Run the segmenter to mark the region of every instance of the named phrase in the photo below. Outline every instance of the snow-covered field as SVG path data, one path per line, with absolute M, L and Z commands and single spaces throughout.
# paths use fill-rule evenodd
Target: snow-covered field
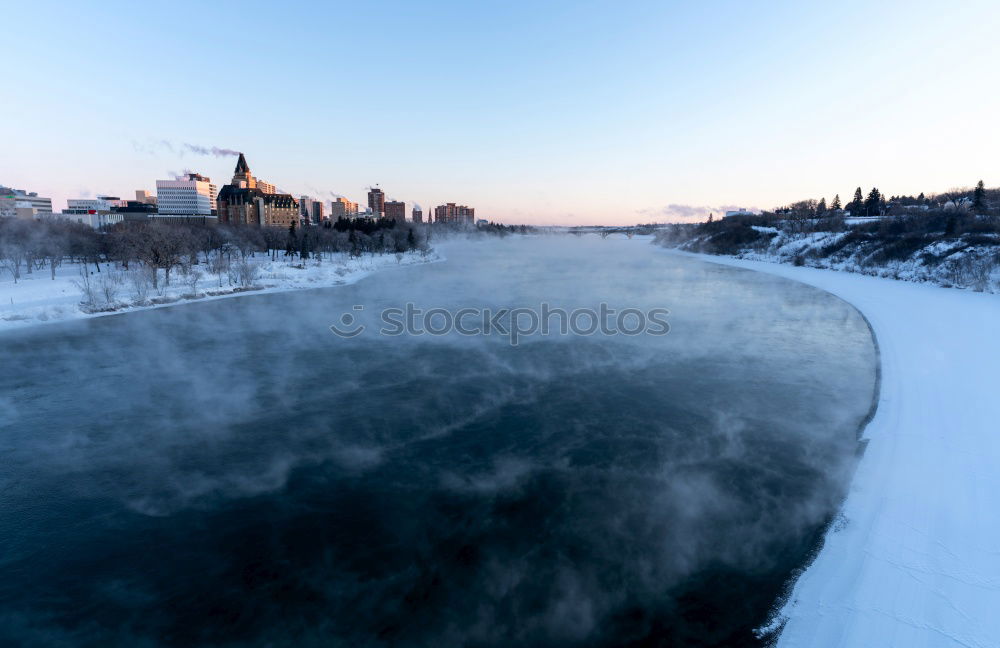
M 0 331 L 12 328 L 157 307 L 199 300 L 231 297 L 246 293 L 276 292 L 352 283 L 380 269 L 441 260 L 433 251 L 424 256 L 416 251 L 404 254 L 366 255 L 356 258 L 341 254 L 321 259 L 272 261 L 257 258 L 257 276 L 250 287 L 241 287 L 226 276 L 220 277 L 209 272 L 205 263 L 194 267 L 200 278 L 194 286 L 179 269 L 171 273 L 171 286 L 165 286 L 162 269 L 159 276 L 159 290 L 147 285 L 145 299 L 139 299 L 129 275 L 110 264 L 101 264 L 101 273 L 96 272 L 92 263 L 85 267 L 97 297 L 95 307 L 85 307 L 80 264 L 65 264 L 58 268 L 54 281 L 48 267 L 23 275 L 15 284 L 10 273 L 0 273 Z M 109 301 L 100 285 L 104 278 L 115 274 L 119 280 Z
M 814 563 L 801 575 L 776 623 L 786 622 L 777 645 L 791 647 L 1000 647 L 1000 340 L 1000 296 L 835 271 L 706 255 L 693 255 L 705 261 L 770 273 L 816 286 L 850 302 L 868 318 L 879 342 L 882 361 L 881 397 L 875 416 L 864 433 L 868 443 L 839 518 L 832 526 Z

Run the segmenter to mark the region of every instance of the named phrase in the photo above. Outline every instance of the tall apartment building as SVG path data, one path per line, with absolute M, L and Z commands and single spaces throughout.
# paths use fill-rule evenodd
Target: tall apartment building
M 324 203 L 320 200 L 316 200 L 308 196 L 302 195 L 299 200 L 300 218 L 304 224 L 321 224 L 324 218 Z
M 343 197 L 338 197 L 331 202 L 331 211 L 330 216 L 331 220 L 336 220 L 340 218 L 352 218 L 358 215 L 358 203 L 349 200 Z
M 399 201 L 388 201 L 384 203 L 384 213 L 385 217 L 396 221 L 397 223 L 401 223 L 405 222 L 405 202 Z
M 421 208 L 418 206 L 414 206 L 412 210 L 412 221 L 415 223 L 423 223 L 423 216 Z
M 157 204 L 160 213 L 169 214 L 211 215 L 217 210 L 217 188 L 208 178 L 196 173 L 188 173 L 182 178 L 174 180 L 156 180 L 157 196 Z
M 368 196 L 368 208 L 371 213 L 373 218 L 381 218 L 385 212 L 385 196 L 383 191 L 377 187 L 369 189 Z
M 222 187 L 217 199 L 218 223 L 287 227 L 299 223 L 300 215 L 298 202 L 290 195 L 273 193 L 273 186 L 270 193 L 266 192 L 258 186 L 259 182 L 251 173 L 242 152 L 239 156 L 231 184 Z
M 454 203 L 447 203 L 434 208 L 434 223 L 466 223 L 471 224 L 474 222 L 475 214 L 475 209 L 464 205 L 457 205 Z

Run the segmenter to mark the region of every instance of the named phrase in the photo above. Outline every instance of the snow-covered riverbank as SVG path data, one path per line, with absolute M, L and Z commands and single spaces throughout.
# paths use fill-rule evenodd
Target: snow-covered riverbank
M 786 622 L 777 645 L 793 647 L 849 647 L 1000 646 L 1000 471 L 1000 297 L 835 271 L 695 254 L 701 260 L 783 276 L 827 290 L 854 305 L 868 318 L 879 341 L 882 360 L 882 387 L 877 412 L 863 435 L 869 441 L 838 520 L 832 527 L 816 560 L 800 577 L 777 622 Z
M 114 264 L 101 264 L 102 273 L 97 273 L 91 263 L 85 267 L 99 305 L 90 308 L 83 304 L 85 297 L 80 285 L 83 281 L 80 264 L 66 264 L 58 268 L 54 280 L 47 267 L 24 275 L 15 283 L 9 273 L 0 274 L 0 331 L 18 327 L 153 308 L 200 300 L 232 297 L 247 293 L 279 292 L 352 283 L 378 270 L 400 266 L 437 261 L 442 259 L 433 251 L 425 255 L 418 252 L 352 257 L 346 254 L 339 254 L 320 260 L 260 260 L 255 270 L 256 278 L 245 288 L 227 277 L 210 274 L 205 266 L 194 266 L 199 278 L 194 282 L 178 270 L 171 274 L 171 286 L 166 286 L 161 270 L 158 290 L 148 286 L 136 289 L 128 274 L 116 270 Z M 117 272 L 117 281 L 107 289 L 114 294 L 106 294 L 101 283 L 108 276 Z M 141 299 L 136 291 L 145 290 L 147 294 Z

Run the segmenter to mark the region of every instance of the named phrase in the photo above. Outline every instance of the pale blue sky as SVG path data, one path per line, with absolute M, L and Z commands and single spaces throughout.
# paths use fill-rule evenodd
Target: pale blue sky
M 807 197 L 848 198 L 854 187 L 878 185 L 887 194 L 939 191 L 983 180 L 1000 186 L 1000 83 L 1000 2 L 833 2 L 197 2 L 18 2 L 4 7 L 4 99 L 0 105 L 0 183 L 51 195 L 60 209 L 66 198 L 107 193 L 126 196 L 186 168 L 209 175 L 219 186 L 230 179 L 235 159 L 181 153 L 184 143 L 243 150 L 254 173 L 296 195 L 333 191 L 363 203 L 366 186 L 380 182 L 389 197 L 429 206 L 451 200 L 474 205 L 478 215 L 507 222 L 564 223 L 663 221 L 691 211 L 683 207 L 772 206 Z

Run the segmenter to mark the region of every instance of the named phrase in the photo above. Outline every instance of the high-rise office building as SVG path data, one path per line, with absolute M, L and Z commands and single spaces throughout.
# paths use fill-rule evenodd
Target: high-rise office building
M 184 177 L 173 180 L 157 180 L 157 205 L 160 213 L 169 214 L 210 215 L 216 211 L 217 188 L 208 178 L 196 173 L 187 173 Z
M 415 223 L 422 223 L 423 219 L 422 209 L 418 206 L 414 206 L 412 210 L 412 221 Z

